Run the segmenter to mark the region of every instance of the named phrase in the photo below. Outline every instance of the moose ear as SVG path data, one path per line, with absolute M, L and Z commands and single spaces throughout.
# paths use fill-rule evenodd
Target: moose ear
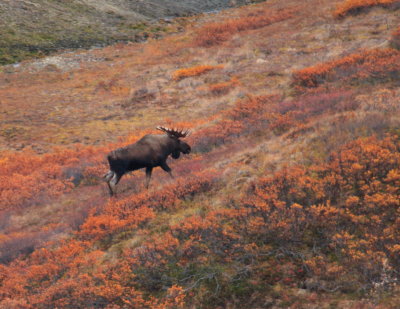
M 180 155 L 180 151 L 178 150 L 173 152 L 172 153 L 172 158 L 177 159 L 179 159 Z

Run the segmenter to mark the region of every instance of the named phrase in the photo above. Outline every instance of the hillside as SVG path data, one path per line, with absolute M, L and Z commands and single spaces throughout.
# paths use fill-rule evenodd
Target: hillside
M 0 76 L 0 308 L 399 308 L 400 229 L 400 1 L 374 1 L 333 0 L 286 1 L 272 0 L 214 13 L 186 17 L 179 20 L 180 30 L 145 42 L 121 43 L 98 49 L 72 51 L 1 67 Z M 124 177 L 117 187 L 117 196 L 110 198 L 102 176 L 109 169 L 105 157 L 110 150 L 135 142 L 144 134 L 155 133 L 157 125 L 191 129 L 192 135 L 184 140 L 192 146 L 192 153 L 168 162 L 174 172 L 174 179 L 160 169 L 155 170 L 149 191 L 144 188 L 145 173 L 141 170 Z
M 177 1 L 167 0 L 151 0 L 141 1 L 119 0 L 74 0 L 68 1 L 46 0 L 9 0 L 0 2 L 0 64 L 14 63 L 30 57 L 41 56 L 63 49 L 82 48 L 101 46 L 120 41 L 143 41 L 150 37 L 157 37 L 180 30 L 179 22 L 175 25 L 171 25 L 170 17 L 186 16 L 245 4 L 251 2 L 247 0 L 232 1 L 226 0 L 208 0 L 204 1 L 182 0 Z

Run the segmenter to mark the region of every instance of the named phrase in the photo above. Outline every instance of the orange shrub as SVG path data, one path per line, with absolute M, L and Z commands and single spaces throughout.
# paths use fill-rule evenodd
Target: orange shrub
M 265 294 L 259 292 L 259 286 L 280 286 L 282 290 L 304 286 L 309 291 L 355 293 L 360 289 L 372 292 L 377 286 L 390 287 L 396 285 L 400 277 L 397 270 L 400 266 L 399 252 L 400 166 L 400 142 L 396 136 L 379 140 L 375 138 L 362 139 L 351 142 L 332 154 L 327 162 L 319 165 L 288 167 L 255 180 L 237 199 L 221 199 L 221 205 L 204 213 L 200 212 L 170 223 L 167 229 L 147 230 L 136 230 L 136 225 L 120 228 L 129 220 L 136 217 L 138 210 L 149 208 L 156 210 L 174 207 L 179 200 L 208 188 L 214 174 L 201 174 L 177 185 L 172 185 L 153 195 L 135 195 L 119 201 L 110 201 L 101 215 L 90 217 L 79 235 L 91 236 L 86 242 L 72 239 L 61 242 L 58 248 L 38 249 L 28 257 L 16 260 L 7 265 L 0 265 L 0 306 L 10 308 L 29 303 L 32 308 L 62 308 L 91 307 L 98 304 L 105 308 L 153 308 L 212 307 L 218 303 L 226 304 L 231 301 L 248 304 L 248 295 L 265 299 Z M 104 252 L 98 249 L 113 231 L 133 232 L 143 241 L 122 251 L 114 249 Z M 231 116 L 238 119 L 240 115 L 235 113 Z
M 52 197 L 56 197 L 70 190 L 74 185 L 78 185 L 85 174 L 85 170 L 90 164 L 86 162 L 89 158 L 95 164 L 102 165 L 103 159 L 106 147 L 76 146 L 75 149 L 60 148 L 46 154 L 40 155 L 34 153 L 30 151 L 25 151 L 18 153 L 6 153 L 0 154 L 0 210 L 13 209 L 19 209 L 42 202 L 48 198 Z
M 164 188 L 155 192 L 151 192 L 145 191 L 116 201 L 112 200 L 104 207 L 104 213 L 120 219 L 118 220 L 128 220 L 127 223 L 131 223 L 131 220 L 135 220 L 140 216 L 134 212 L 142 208 L 159 210 L 166 209 L 172 209 L 179 206 L 182 199 L 189 197 L 195 194 L 209 190 L 217 179 L 219 175 L 216 171 L 206 171 L 195 173 L 190 177 L 185 177 L 185 180 L 181 178 L 176 181 L 172 184 L 164 186 Z
M 322 292 L 335 291 L 355 291 L 362 287 L 368 290 L 378 285 L 394 286 L 400 277 L 396 270 L 400 265 L 399 253 L 400 248 L 397 244 L 400 240 L 398 230 L 400 222 L 396 215 L 400 206 L 399 176 L 400 158 L 399 153 L 400 145 L 395 136 L 380 140 L 375 138 L 361 139 L 345 145 L 324 164 L 305 167 L 286 167 L 272 176 L 268 175 L 255 181 L 239 201 L 230 201 L 226 208 L 208 212 L 204 215 L 193 215 L 172 226 L 161 235 L 152 235 L 139 247 L 126 251 L 124 257 L 131 266 L 143 291 L 162 291 L 163 287 L 178 283 L 183 287 L 201 297 L 197 291 L 214 291 L 215 296 L 207 295 L 207 299 L 199 299 L 202 305 L 211 300 L 225 302 L 233 297 L 238 300 L 243 295 L 237 287 L 245 286 L 250 291 L 255 292 L 260 285 L 280 285 L 293 288 L 306 283 L 306 289 Z
M 192 138 L 193 147 L 195 151 L 206 152 L 214 147 L 225 143 L 231 140 L 235 137 L 252 132 L 258 132 L 267 127 L 271 120 L 271 116 L 268 112 L 272 110 L 273 103 L 275 103 L 279 100 L 277 96 L 249 96 L 245 99 L 239 100 L 232 108 L 222 112 L 221 118 L 212 125 L 199 130 L 196 132 L 196 136 Z
M 188 77 L 192 77 L 201 75 L 215 69 L 220 69 L 224 67 L 223 65 L 198 65 L 200 66 L 196 66 L 188 68 L 180 69 L 174 72 L 172 75 L 173 80 L 178 81 Z
M 236 78 L 232 78 L 230 81 L 218 83 L 213 84 L 209 85 L 209 91 L 214 95 L 223 95 L 229 93 L 231 89 L 238 85 L 239 84 L 239 80 Z
M 255 135 L 274 133 L 280 135 L 295 127 L 299 128 L 299 124 L 304 124 L 308 121 L 323 114 L 331 114 L 355 109 L 359 106 L 358 102 L 354 100 L 354 96 L 352 92 L 344 89 L 337 89 L 333 92 L 317 91 L 310 94 L 303 95 L 289 101 L 281 102 L 280 97 L 275 95 L 263 96 L 249 96 L 244 99 L 238 100 L 235 105 L 231 108 L 222 112 L 217 119 L 211 125 L 197 130 L 195 135 L 191 137 L 191 141 L 194 151 L 201 152 L 207 152 L 216 146 L 223 144 L 232 142 L 237 137 L 250 134 Z
M 345 2 L 339 5 L 336 9 L 334 13 L 334 16 L 338 18 L 343 17 L 349 14 L 359 13 L 361 10 L 375 6 L 391 7 L 389 6 L 400 4 L 400 0 L 346 0 Z
M 131 231 L 142 225 L 152 219 L 156 216 L 156 210 L 173 209 L 179 206 L 183 200 L 191 196 L 211 189 L 217 179 L 219 174 L 214 171 L 202 171 L 204 172 L 194 173 L 194 177 L 186 177 L 184 182 L 181 178 L 172 184 L 164 186 L 161 190 L 154 192 L 145 191 L 137 194 L 133 194 L 123 199 L 108 201 L 104 207 L 101 214 L 88 217 L 85 222 L 80 228 L 78 235 L 83 239 L 88 240 L 100 240 L 113 235 L 127 230 Z
M 0 306 L 10 304 L 10 299 L 28 299 L 30 303 L 37 307 L 47 303 L 49 307 L 68 307 L 75 308 L 83 305 L 91 307 L 88 302 L 92 301 L 110 304 L 128 304 L 131 308 L 177 308 L 183 304 L 184 292 L 176 285 L 171 285 L 166 294 L 166 298 L 158 300 L 150 298 L 145 302 L 140 298 L 141 293 L 134 290 L 132 284 L 139 286 L 130 266 L 123 259 L 109 265 L 102 266 L 99 260 L 104 253 L 95 249 L 91 244 L 96 241 L 100 245 L 105 246 L 113 235 L 125 232 L 131 232 L 139 226 L 153 218 L 157 209 L 172 208 L 179 205 L 182 201 L 195 194 L 210 190 L 219 174 L 213 170 L 199 173 L 184 180 L 180 179 L 173 184 L 165 186 L 160 192 L 137 194 L 121 200 L 110 200 L 103 210 L 102 214 L 90 216 L 82 226 L 76 236 L 86 241 L 79 241 L 72 239 L 60 243 L 58 248 L 48 248 L 38 250 L 28 257 L 26 261 L 19 259 L 14 261 L 8 266 L 0 266 Z M 160 250 L 167 248 L 175 241 L 159 238 L 160 242 L 155 249 Z M 7 238 L 3 237 L 6 243 Z
M 339 81 L 343 83 L 353 82 L 372 81 L 385 82 L 398 80 L 400 75 L 400 51 L 390 48 L 385 49 L 377 49 L 369 50 L 347 56 L 343 58 L 320 64 L 297 71 L 293 73 L 294 85 L 300 90 L 304 88 L 317 87 L 327 82 L 332 82 Z
M 251 16 L 241 17 L 236 19 L 228 20 L 222 23 L 213 23 L 207 24 L 198 30 L 195 37 L 194 42 L 195 45 L 204 47 L 208 47 L 219 44 L 227 40 L 236 33 L 248 30 L 252 30 L 264 27 L 277 22 L 290 18 L 293 14 L 293 10 L 287 9 L 278 12 L 268 11 L 270 10 L 261 11 L 255 16 Z

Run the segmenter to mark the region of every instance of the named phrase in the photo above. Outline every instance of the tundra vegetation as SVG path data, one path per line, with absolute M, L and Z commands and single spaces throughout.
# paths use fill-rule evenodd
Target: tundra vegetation
M 141 42 L 154 38 L 158 38 L 170 33 L 181 32 L 185 19 L 172 20 L 172 17 L 186 16 L 248 4 L 258 0 L 237 0 L 233 1 L 223 0 L 207 0 L 201 1 L 183 0 L 179 1 L 169 0 L 153 0 L 141 1 L 119 0 L 66 0 L 20 0 L 18 1 L 2 1 L 0 8 L 0 65 L 14 63 L 35 57 L 39 58 L 63 49 L 89 48 L 97 46 L 104 46 L 118 42 Z
M 27 61 L 18 66 L 5 66 L 0 73 L 0 308 L 398 308 L 400 304 L 400 118 L 399 13 L 396 0 L 385 6 L 382 1 L 272 0 L 254 5 L 188 18 L 183 32 L 143 44 L 119 44 L 101 49 L 54 55 L 39 61 Z M 194 133 L 186 139 L 192 150 L 190 155 L 168 163 L 174 171 L 174 180 L 161 170 L 155 170 L 150 188 L 146 190 L 142 174 L 127 174 L 119 184 L 117 197 L 109 197 L 107 185 L 102 177 L 109 167 L 106 157 L 110 151 L 133 144 L 145 135 L 157 133 L 153 124 L 189 129 Z M 211 40 L 204 43 L 205 32 Z M 337 15 L 346 6 L 346 13 Z

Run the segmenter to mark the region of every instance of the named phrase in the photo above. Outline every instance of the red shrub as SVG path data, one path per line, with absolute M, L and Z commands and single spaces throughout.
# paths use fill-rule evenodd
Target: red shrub
M 18 153 L 4 153 L 0 154 L 0 210 L 23 208 L 32 205 L 42 202 L 55 197 L 70 190 L 74 185 L 78 185 L 86 173 L 86 168 L 95 169 L 98 173 L 100 168 L 94 168 L 94 164 L 100 166 L 104 163 L 104 157 L 107 147 L 78 146 L 73 149 L 61 148 L 56 149 L 51 152 L 41 155 L 36 154 L 30 151 L 25 151 Z M 92 163 L 89 164 L 89 158 Z
M 267 10 L 259 12 L 259 16 L 250 16 L 229 20 L 222 23 L 211 23 L 204 26 L 198 30 L 194 42 L 197 46 L 208 47 L 219 44 L 227 40 L 235 34 L 239 32 L 261 28 L 280 21 L 290 18 L 293 14 L 293 10 L 286 9 L 278 12 L 272 12 Z
M 381 83 L 399 79 L 400 73 L 400 51 L 388 48 L 389 49 L 378 49 L 368 50 L 357 54 L 353 54 L 340 59 L 320 64 L 297 71 L 293 73 L 294 85 L 299 89 L 317 87 L 325 83 L 332 82 L 350 83 L 359 82 L 377 81 Z
M 400 227 L 398 216 L 400 196 L 400 145 L 397 137 L 389 137 L 382 140 L 374 138 L 362 139 L 349 143 L 331 155 L 329 161 L 319 165 L 284 168 L 277 173 L 256 179 L 239 198 L 217 206 L 215 210 L 183 217 L 163 229 L 135 231 L 135 235 L 142 239 L 139 244 L 118 253 L 117 246 L 106 252 L 98 250 L 98 243 L 70 239 L 60 244 L 58 248 L 37 250 L 29 257 L 17 260 L 6 266 L 0 264 L 1 306 L 29 303 L 31 307 L 102 307 L 113 306 L 139 308 L 177 308 L 184 306 L 223 303 L 234 300 L 248 304 L 248 298 L 243 296 L 242 287 L 246 287 L 246 294 L 265 299 L 264 293 L 259 296 L 259 287 L 274 286 L 293 288 L 300 285 L 311 291 L 330 291 L 355 292 L 359 289 L 374 290 L 380 285 L 390 287 L 398 282 Z M 201 175 L 178 185 L 168 186 L 157 195 L 135 195 L 117 202 L 112 201 L 106 206 L 102 215 L 92 216 L 83 226 L 82 231 L 96 241 L 110 235 L 110 231 L 121 231 L 122 225 L 132 219 L 140 220 L 139 210 L 160 209 L 177 206 L 178 200 L 200 191 L 210 185 L 210 176 Z
M 192 139 L 193 146 L 196 151 L 206 152 L 214 147 L 225 143 L 234 137 L 262 130 L 270 123 L 271 118 L 267 111 L 272 111 L 273 107 L 273 102 L 277 102 L 279 100 L 277 96 L 249 96 L 245 99 L 239 100 L 234 107 L 226 111 L 222 112 L 221 119 L 210 126 L 197 131 L 196 133 L 196 137 Z
M 302 120 L 329 112 L 342 112 L 348 110 L 353 110 L 358 107 L 358 106 L 354 99 L 352 91 L 339 91 L 330 93 L 322 92 L 309 95 L 303 95 L 294 100 L 280 103 L 276 110 L 281 114 L 285 114 L 289 112 L 295 112 L 297 119 Z
M 209 190 L 218 176 L 218 173 L 211 171 L 204 171 L 199 173 L 195 173 L 195 176 L 184 179 L 179 179 L 172 184 L 164 186 L 164 188 L 155 192 L 149 192 L 147 191 L 132 195 L 123 199 L 117 200 L 111 200 L 105 205 L 101 214 L 90 216 L 81 227 L 79 234 L 82 239 L 91 240 L 99 240 L 125 230 L 133 230 L 154 218 L 157 210 L 174 209 L 179 206 L 183 199 L 188 198 L 195 194 Z
M 224 95 L 230 92 L 232 89 L 233 88 L 239 84 L 239 80 L 236 78 L 232 78 L 230 81 L 213 84 L 209 85 L 209 90 L 212 94 L 217 96 L 220 95 Z

